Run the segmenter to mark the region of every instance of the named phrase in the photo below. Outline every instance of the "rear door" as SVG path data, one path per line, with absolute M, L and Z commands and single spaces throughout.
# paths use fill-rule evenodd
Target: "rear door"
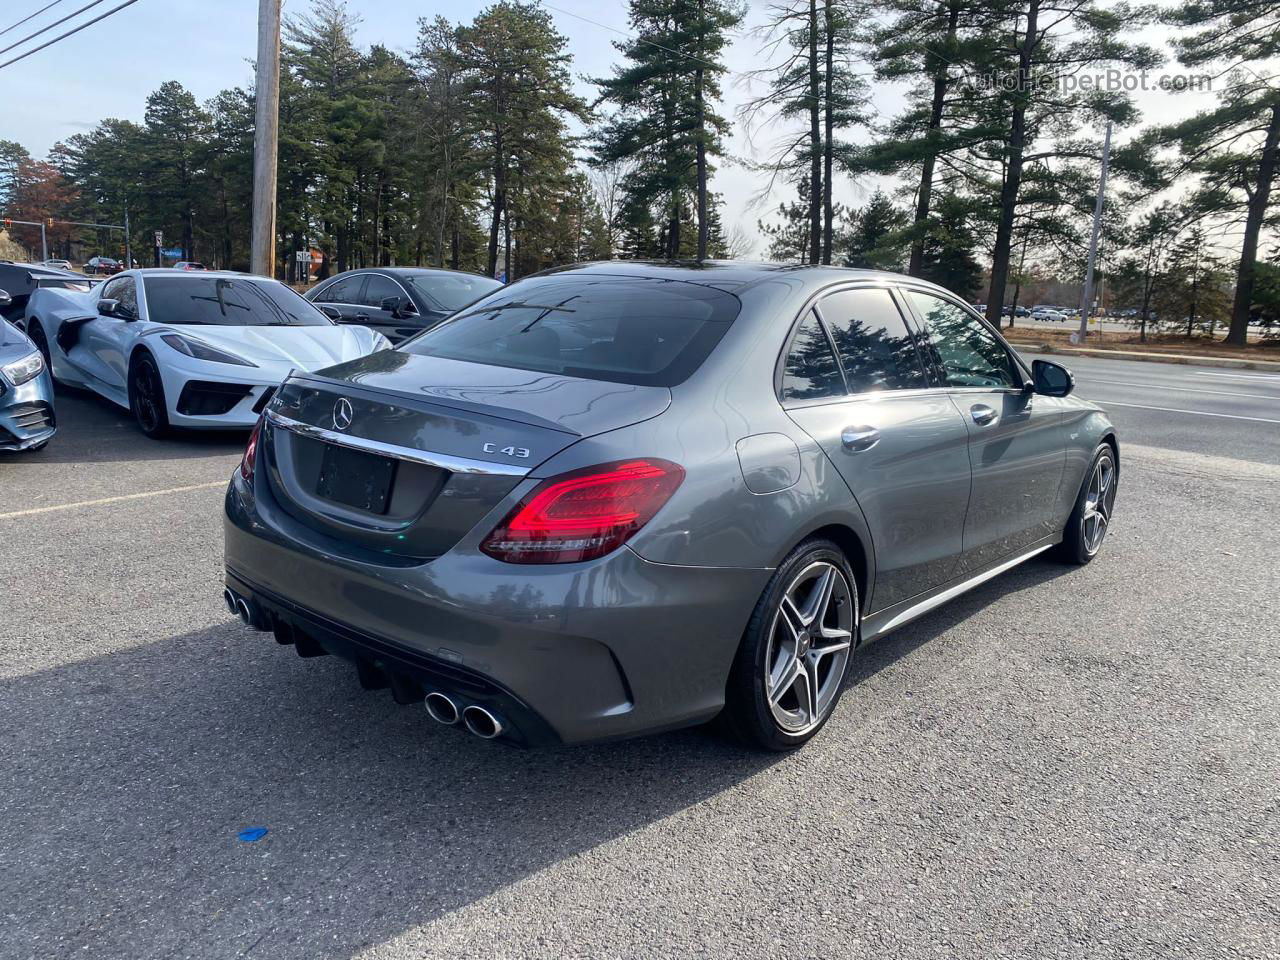
M 968 431 L 973 484 L 965 526 L 963 572 L 979 568 L 1006 557 L 1053 533 L 1054 510 L 1065 465 L 1065 445 L 1062 433 L 1062 409 L 1054 399 L 1038 396 L 1024 387 L 1030 378 L 1000 338 L 986 323 L 956 300 L 932 292 L 907 288 L 904 293 L 926 335 L 932 359 Z
M 885 609 L 944 583 L 954 575 L 961 550 L 970 479 L 966 426 L 945 390 L 931 385 L 913 332 L 894 294 L 888 288 L 864 286 L 837 291 L 824 296 L 797 326 L 782 373 L 781 400 L 790 417 L 820 443 L 858 501 L 872 534 L 876 574 L 867 612 Z

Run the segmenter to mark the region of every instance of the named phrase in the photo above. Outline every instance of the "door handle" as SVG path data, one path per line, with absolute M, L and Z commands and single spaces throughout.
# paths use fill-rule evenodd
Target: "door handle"
M 879 430 L 871 426 L 859 425 L 844 428 L 841 434 L 842 447 L 849 452 L 862 452 L 870 449 L 878 443 L 881 436 Z
M 351 322 L 364 323 L 369 322 L 369 316 L 366 314 L 360 313 L 362 314 L 357 314 L 352 318 Z
M 997 421 L 999 416 L 996 410 L 991 407 L 984 404 L 974 404 L 970 409 L 972 419 L 978 426 L 985 426 L 993 424 Z

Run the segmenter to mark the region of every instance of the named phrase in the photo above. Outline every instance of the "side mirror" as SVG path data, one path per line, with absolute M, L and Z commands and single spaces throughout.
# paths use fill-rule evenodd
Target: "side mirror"
M 113 317 L 118 317 L 119 301 L 115 299 L 106 298 L 98 300 L 97 305 L 98 314 L 102 316 Z
M 10 306 L 12 303 L 12 296 L 6 291 L 0 288 L 0 308 L 4 308 Z
M 337 322 L 343 318 L 340 310 L 333 306 L 328 304 L 320 304 L 318 307 L 322 313 L 332 321 Z
M 402 299 L 400 296 L 391 296 L 382 299 L 379 306 L 382 311 L 391 313 L 394 315 L 399 315 Z
M 1032 366 L 1034 381 L 1035 392 L 1043 395 L 1057 397 L 1064 397 L 1070 394 L 1074 388 L 1074 378 L 1068 369 L 1059 364 L 1041 359 L 1035 359 Z

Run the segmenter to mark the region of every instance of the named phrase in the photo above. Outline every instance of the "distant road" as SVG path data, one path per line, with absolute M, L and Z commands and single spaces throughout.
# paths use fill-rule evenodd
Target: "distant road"
M 1068 367 L 1075 374 L 1078 394 L 1104 407 L 1121 432 L 1122 454 L 1123 442 L 1280 465 L 1280 373 L 1059 355 L 1052 358 Z

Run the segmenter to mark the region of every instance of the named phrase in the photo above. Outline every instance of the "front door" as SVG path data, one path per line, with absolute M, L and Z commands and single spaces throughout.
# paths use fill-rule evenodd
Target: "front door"
M 115 392 L 126 390 L 127 362 L 125 344 L 129 323 L 138 321 L 138 306 L 136 284 L 134 276 L 124 276 L 109 281 L 100 288 L 99 299 L 112 299 L 118 302 L 117 314 L 113 316 L 100 315 L 82 326 L 71 350 L 67 352 L 68 360 Z
M 853 493 L 870 528 L 875 561 L 875 578 L 870 597 L 864 598 L 867 613 L 878 611 L 934 588 L 954 576 L 963 541 L 964 520 L 970 485 L 967 429 L 946 390 L 931 388 L 914 338 L 888 288 L 860 287 L 830 293 L 798 325 L 785 366 L 781 397 L 790 417 L 820 444 Z
M 418 318 L 406 314 L 417 310 L 408 294 L 398 282 L 383 274 L 370 274 L 361 299 L 364 305 L 365 325 L 387 337 L 394 344 L 416 333 L 420 329 Z M 389 299 L 397 299 L 401 306 L 395 311 L 383 309 L 383 304 Z
M 1055 399 L 1034 394 L 1025 386 L 1029 378 L 994 331 L 960 303 L 927 291 L 908 289 L 904 292 L 926 333 L 933 358 L 968 431 L 973 483 L 965 527 L 963 573 L 994 563 L 1054 533 L 1052 526 L 1065 466 L 1065 445 L 1061 431 L 1062 407 Z

